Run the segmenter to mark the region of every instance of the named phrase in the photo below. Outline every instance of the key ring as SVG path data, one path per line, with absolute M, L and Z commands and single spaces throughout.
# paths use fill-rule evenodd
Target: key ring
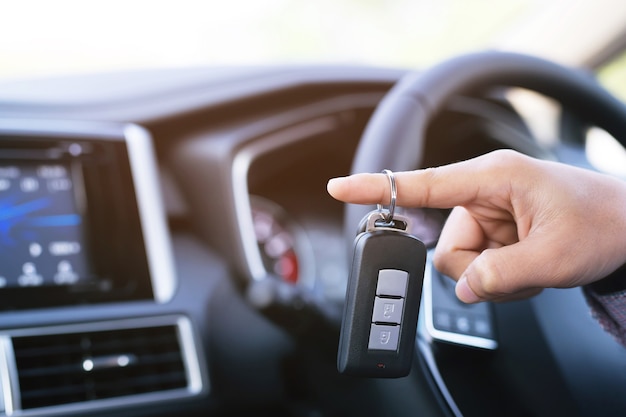
M 384 221 L 388 224 L 392 223 L 395 210 L 397 195 L 397 190 L 394 173 L 388 169 L 384 169 L 382 172 L 388 177 L 390 185 L 390 201 L 388 213 L 386 215 L 383 211 L 383 207 L 381 204 L 377 204 L 377 209 Z

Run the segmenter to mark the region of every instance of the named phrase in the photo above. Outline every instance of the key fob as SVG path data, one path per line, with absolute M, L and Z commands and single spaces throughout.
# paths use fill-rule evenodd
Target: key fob
M 390 378 L 406 376 L 410 371 L 415 345 L 415 339 L 426 257 L 426 248 L 420 240 L 406 232 L 409 226 L 409 219 L 396 214 L 389 223 L 385 223 L 384 218 L 378 210 L 367 215 L 365 230 L 355 238 L 354 251 L 347 291 L 340 337 L 337 366 L 340 373 L 356 376 Z

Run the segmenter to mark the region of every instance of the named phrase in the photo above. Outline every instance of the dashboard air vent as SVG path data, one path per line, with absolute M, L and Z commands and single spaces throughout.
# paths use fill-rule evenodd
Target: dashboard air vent
M 186 388 L 188 382 L 176 325 L 164 326 L 71 333 L 13 337 L 12 341 L 17 369 L 22 410 L 66 404 Z

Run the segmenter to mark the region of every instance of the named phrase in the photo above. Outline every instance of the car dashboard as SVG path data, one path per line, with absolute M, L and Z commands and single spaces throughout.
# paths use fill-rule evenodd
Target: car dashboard
M 426 271 L 429 299 L 422 302 L 417 354 L 411 375 L 397 380 L 360 379 L 338 375 L 335 366 L 339 328 L 348 275 L 350 235 L 356 235 L 357 225 L 344 224 L 344 206 L 326 194 L 327 179 L 349 174 L 359 139 L 373 110 L 405 70 L 340 66 L 160 70 L 5 82 L 0 93 L 0 196 L 2 207 L 0 290 L 0 416 L 87 415 L 344 416 L 365 414 L 454 416 L 481 415 L 582 415 L 572 398 L 588 386 L 571 387 L 564 379 L 565 367 L 552 352 L 551 340 L 528 302 L 497 305 L 463 306 L 454 299 L 450 282 L 433 270 Z M 483 95 L 457 96 L 429 126 L 422 167 L 452 162 L 502 148 L 512 148 L 536 157 L 585 165 L 584 151 L 565 143 L 554 148 L 538 142 L 502 90 Z M 449 211 L 404 207 L 404 214 L 413 219 L 413 232 L 432 250 Z M 622 355 L 589 317 L 580 322 L 606 343 L 612 355 Z M 552 391 L 552 400 L 534 395 L 529 385 Z M 584 303 L 580 292 L 572 292 L 572 304 Z M 474 396 L 492 395 L 490 402 L 475 402 Z

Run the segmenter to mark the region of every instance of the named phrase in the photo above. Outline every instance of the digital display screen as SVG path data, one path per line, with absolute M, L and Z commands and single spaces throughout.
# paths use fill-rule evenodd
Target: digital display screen
M 8 164 L 0 162 L 0 291 L 4 288 L 14 288 L 52 286 L 72 286 L 89 279 L 85 243 L 84 207 L 80 208 L 81 184 L 74 180 L 71 164 L 25 162 Z

